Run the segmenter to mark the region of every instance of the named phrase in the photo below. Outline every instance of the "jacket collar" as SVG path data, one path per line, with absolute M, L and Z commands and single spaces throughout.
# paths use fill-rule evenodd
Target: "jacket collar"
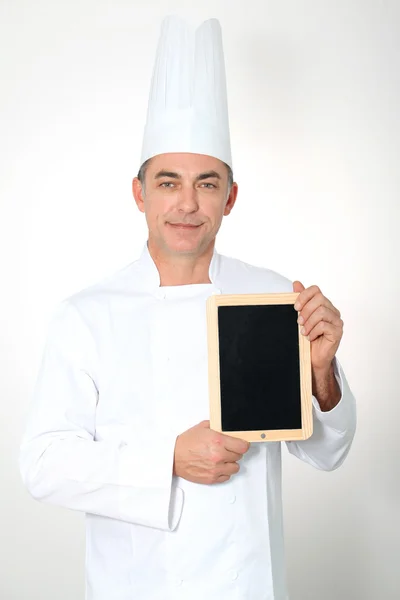
M 162 289 L 159 272 L 151 255 L 148 248 L 148 242 L 146 241 L 144 245 L 140 256 L 137 262 L 137 265 L 140 271 L 140 282 L 145 290 L 151 293 L 156 293 L 161 291 Z M 209 279 L 217 292 L 221 293 L 219 277 L 220 273 L 221 258 L 214 245 L 214 249 L 209 268 Z

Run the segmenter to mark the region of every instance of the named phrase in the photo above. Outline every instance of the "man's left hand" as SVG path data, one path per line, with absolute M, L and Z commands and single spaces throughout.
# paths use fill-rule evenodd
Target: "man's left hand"
M 339 311 L 322 293 L 319 287 L 314 285 L 306 289 L 300 281 L 293 282 L 293 292 L 300 292 L 294 307 L 299 313 L 298 321 L 301 326 L 301 333 L 307 337 L 311 343 L 311 363 L 314 373 L 319 372 L 328 372 L 331 368 L 332 362 L 341 340 L 343 333 L 343 322 Z

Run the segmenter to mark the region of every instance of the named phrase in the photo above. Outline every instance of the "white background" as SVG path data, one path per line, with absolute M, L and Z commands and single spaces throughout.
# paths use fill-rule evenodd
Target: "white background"
M 0 172 L 1 348 L 0 421 L 0 596 L 2 600 L 79 600 L 84 598 L 84 516 L 33 501 L 21 485 L 17 464 L 18 450 L 50 315 L 59 301 L 136 260 L 146 238 L 145 222 L 131 198 L 131 180 L 137 171 L 152 67 L 161 21 L 166 14 L 177 13 L 198 24 L 208 17 L 218 17 L 223 27 L 235 178 L 239 185 L 239 197 L 233 213 L 224 222 L 216 244 L 219 252 L 276 270 L 307 285 L 317 284 L 341 311 L 346 329 L 338 355 L 358 402 L 358 430 L 351 453 L 343 467 L 333 473 L 321 473 L 284 452 L 284 498 L 286 543 L 291 600 L 394 600 L 400 597 L 399 556 L 400 522 L 399 409 L 399 195 L 400 3 L 394 1 L 342 0 L 229 0 L 177 1 L 71 0 L 0 1 Z

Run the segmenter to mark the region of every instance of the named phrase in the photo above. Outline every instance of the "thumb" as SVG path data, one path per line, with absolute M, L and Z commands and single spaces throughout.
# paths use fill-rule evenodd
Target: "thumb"
M 303 285 L 300 281 L 297 280 L 293 282 L 293 292 L 300 293 L 306 288 Z
M 197 425 L 200 427 L 205 428 L 210 428 L 210 422 L 209 420 L 205 420 L 201 422 Z

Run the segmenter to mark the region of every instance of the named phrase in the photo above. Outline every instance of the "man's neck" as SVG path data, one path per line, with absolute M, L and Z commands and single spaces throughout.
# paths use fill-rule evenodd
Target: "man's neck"
M 158 270 L 160 277 L 160 286 L 172 286 L 196 284 L 204 284 L 211 283 L 209 276 L 209 271 L 214 249 L 214 244 L 211 244 L 204 253 L 199 256 L 195 255 L 174 253 L 166 254 L 160 251 L 161 250 L 149 241 L 148 246 L 149 252 Z

